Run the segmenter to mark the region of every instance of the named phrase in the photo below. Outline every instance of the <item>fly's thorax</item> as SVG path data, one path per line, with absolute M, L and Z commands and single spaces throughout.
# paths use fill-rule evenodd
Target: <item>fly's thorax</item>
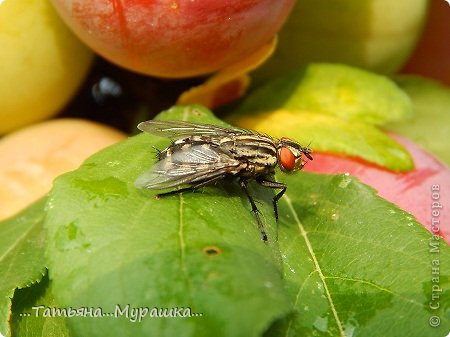
M 220 147 L 225 150 L 229 151 L 235 159 L 245 161 L 251 164 L 255 165 L 255 169 L 259 171 L 258 167 L 267 168 L 275 167 L 277 164 L 277 146 L 271 138 L 256 134 L 235 134 L 228 137 L 222 137 L 220 140 Z

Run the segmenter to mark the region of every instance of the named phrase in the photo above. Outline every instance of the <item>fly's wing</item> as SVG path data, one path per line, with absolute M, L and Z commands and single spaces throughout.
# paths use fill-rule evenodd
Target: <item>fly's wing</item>
M 207 147 L 200 145 L 192 145 L 189 149 L 181 151 L 177 151 L 159 161 L 146 172 L 137 178 L 135 182 L 135 186 L 140 188 L 155 189 L 162 189 L 175 187 L 181 185 L 191 185 L 200 183 L 217 178 L 238 168 L 241 163 L 219 148 Z
M 138 124 L 137 128 L 142 131 L 162 137 L 170 138 L 176 140 L 190 137 L 196 135 L 225 135 L 242 133 L 249 132 L 241 129 L 231 129 L 207 124 L 182 121 L 176 121 L 172 120 L 166 121 L 150 120 Z

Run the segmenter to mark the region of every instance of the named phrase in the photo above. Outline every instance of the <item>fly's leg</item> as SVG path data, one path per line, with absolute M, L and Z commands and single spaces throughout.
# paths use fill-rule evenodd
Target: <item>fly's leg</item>
M 158 199 L 161 197 L 167 197 L 165 196 L 175 195 L 184 192 L 193 192 L 199 188 L 203 187 L 215 181 L 223 179 L 227 175 L 224 174 L 217 176 L 197 184 L 192 186 L 167 192 L 154 195 L 156 196 L 154 197 Z
M 286 184 L 273 181 L 267 180 L 263 178 L 260 178 L 256 180 L 261 186 L 274 189 L 281 189 L 281 191 L 274 196 L 273 201 L 273 206 L 276 219 L 277 221 L 278 219 L 278 207 L 277 205 L 278 201 L 283 195 L 287 189 L 287 185 Z
M 247 196 L 252 208 L 252 211 L 255 215 L 257 222 L 258 228 L 261 234 L 263 242 L 267 242 L 267 235 L 266 233 L 259 214 L 259 211 L 253 199 L 248 190 L 248 184 L 247 180 L 243 179 L 242 178 L 239 182 L 242 189 L 243 189 Z

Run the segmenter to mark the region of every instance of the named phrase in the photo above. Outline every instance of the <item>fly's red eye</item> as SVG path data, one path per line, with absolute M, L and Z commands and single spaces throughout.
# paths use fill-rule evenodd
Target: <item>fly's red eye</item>
M 280 163 L 283 169 L 287 171 L 291 171 L 295 168 L 295 164 L 296 158 L 295 156 L 290 149 L 286 147 L 282 147 L 280 150 Z

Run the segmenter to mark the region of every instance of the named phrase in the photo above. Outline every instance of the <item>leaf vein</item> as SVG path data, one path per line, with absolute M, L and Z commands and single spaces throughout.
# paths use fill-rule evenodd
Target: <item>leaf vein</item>
M 0 257 L 0 262 L 4 262 L 4 259 L 6 259 L 7 255 L 17 247 L 21 244 L 22 244 L 22 240 L 33 230 L 34 226 L 30 226 L 29 228 L 12 243 Z
M 411 255 L 411 250 L 406 249 L 404 246 L 402 250 L 401 250 L 390 248 L 393 246 L 390 246 L 378 244 L 372 241 L 366 241 L 359 239 L 355 236 L 352 236 L 340 233 L 327 231 L 321 231 L 316 230 L 309 232 L 312 233 L 317 234 L 321 234 L 337 236 L 347 239 L 347 240 L 365 244 L 365 245 L 369 244 L 374 247 L 390 251 L 397 254 L 406 255 L 408 258 L 413 259 L 419 263 L 420 264 L 427 265 L 425 262 Z
M 333 316 L 335 320 L 341 336 L 345 337 L 345 333 L 335 306 L 326 282 L 326 279 L 322 271 L 313 249 L 313 248 L 305 230 L 292 204 L 292 202 L 288 195 L 284 194 L 284 198 L 296 222 L 299 229 L 301 235 L 304 239 L 309 253 L 313 261 L 315 268 L 324 287 L 325 294 L 328 300 Z
M 298 290 L 296 296 L 294 303 L 294 307 L 298 307 L 297 306 L 299 300 L 300 294 L 302 291 L 306 283 L 310 278 L 313 274 L 317 272 L 318 271 L 314 270 L 308 274 L 303 281 Z M 289 321 L 286 331 L 285 336 L 289 336 L 289 333 L 292 327 L 292 324 L 294 320 L 293 316 Z
M 410 303 L 423 307 L 423 306 L 424 305 L 419 302 L 409 299 L 403 296 L 388 289 L 378 285 L 372 282 L 365 280 L 347 277 L 335 276 L 325 276 L 325 279 L 336 279 L 344 281 L 348 281 L 357 283 L 366 284 L 375 288 L 381 291 L 388 293 L 401 299 L 409 303 Z

